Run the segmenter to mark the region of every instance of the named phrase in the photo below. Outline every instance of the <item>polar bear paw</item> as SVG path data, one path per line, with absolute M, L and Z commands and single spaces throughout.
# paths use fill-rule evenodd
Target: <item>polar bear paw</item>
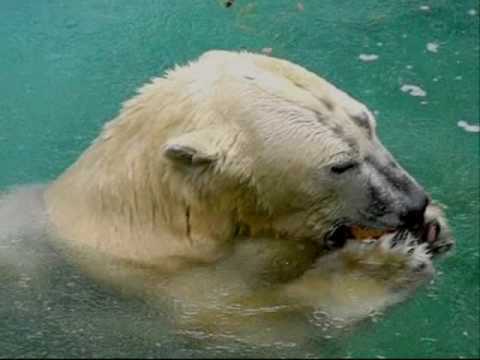
M 424 273 L 429 274 L 433 272 L 432 255 L 433 255 L 430 247 L 427 242 L 422 242 L 410 232 L 404 230 L 385 236 L 380 240 L 379 244 L 380 250 L 384 255 L 388 257 L 392 256 L 399 259 L 404 259 L 406 267 L 405 271 L 411 271 L 417 274 Z

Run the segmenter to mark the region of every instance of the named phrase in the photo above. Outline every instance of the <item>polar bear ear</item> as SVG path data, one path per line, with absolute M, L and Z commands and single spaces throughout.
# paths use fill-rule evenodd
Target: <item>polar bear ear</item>
M 181 135 L 168 141 L 164 149 L 164 155 L 170 160 L 181 163 L 184 165 L 196 166 L 207 165 L 216 161 L 219 157 L 219 149 L 218 145 L 219 135 L 216 131 L 201 130 Z
M 173 161 L 180 162 L 185 165 L 190 165 L 195 166 L 208 164 L 216 160 L 216 158 L 212 156 L 206 154 L 202 152 L 195 148 L 189 146 L 178 144 L 170 144 L 166 146 L 164 153 L 166 157 Z

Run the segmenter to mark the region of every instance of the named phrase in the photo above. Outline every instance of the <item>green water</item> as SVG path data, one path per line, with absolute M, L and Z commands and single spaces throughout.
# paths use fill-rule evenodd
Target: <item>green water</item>
M 78 1 L 0 0 L 0 190 L 19 184 L 45 182 L 54 178 L 88 146 L 104 122 L 115 116 L 121 102 L 131 96 L 141 84 L 176 63 L 183 63 L 212 48 L 260 50 L 271 47 L 274 55 L 296 62 L 322 75 L 378 111 L 379 132 L 385 144 L 408 170 L 439 200 L 448 206 L 448 215 L 458 242 L 457 254 L 438 264 L 439 276 L 409 301 L 388 311 L 384 316 L 364 323 L 331 339 L 313 335 L 305 348 L 251 348 L 232 343 L 223 347 L 208 347 L 200 340 L 177 338 L 166 326 L 165 314 L 157 313 L 139 301 L 121 299 L 64 267 L 53 276 L 45 289 L 13 292 L 3 289 L 0 313 L 0 356 L 109 356 L 190 357 L 195 356 L 406 357 L 479 357 L 480 270 L 479 215 L 479 134 L 465 131 L 457 121 L 479 124 L 479 3 L 472 0 L 364 0 L 237 0 L 231 8 L 222 7 L 220 0 L 87 0 Z M 427 92 L 426 97 L 414 97 L 399 90 L 403 84 L 417 85 Z M 377 61 L 366 62 L 359 59 L 359 54 L 377 54 Z M 73 287 L 63 285 L 66 274 L 76 279 Z M 426 50 L 428 42 L 439 44 L 436 52 Z M 52 307 L 63 315 L 49 315 Z M 21 298 L 23 309 L 13 306 Z

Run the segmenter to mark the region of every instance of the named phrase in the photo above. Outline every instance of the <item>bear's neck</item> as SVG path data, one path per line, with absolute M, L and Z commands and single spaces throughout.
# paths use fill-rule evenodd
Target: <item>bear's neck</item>
M 223 211 L 222 205 L 208 208 L 184 191 L 167 168 L 160 168 L 150 154 L 143 154 L 141 148 L 114 147 L 107 141 L 94 143 L 81 158 L 50 186 L 46 194 L 47 206 L 51 220 L 60 238 L 75 247 L 85 247 L 112 257 L 149 264 L 165 263 L 166 258 L 187 258 L 191 261 L 212 262 L 223 256 L 227 250 L 235 233 L 234 219 Z

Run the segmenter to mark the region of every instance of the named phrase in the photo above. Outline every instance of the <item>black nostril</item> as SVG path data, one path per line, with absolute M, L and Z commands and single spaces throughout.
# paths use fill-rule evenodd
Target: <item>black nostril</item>
M 425 211 L 430 201 L 430 199 L 425 195 L 421 195 L 416 198 L 406 210 L 401 219 L 405 227 L 410 228 L 417 228 L 424 223 L 424 219 Z

